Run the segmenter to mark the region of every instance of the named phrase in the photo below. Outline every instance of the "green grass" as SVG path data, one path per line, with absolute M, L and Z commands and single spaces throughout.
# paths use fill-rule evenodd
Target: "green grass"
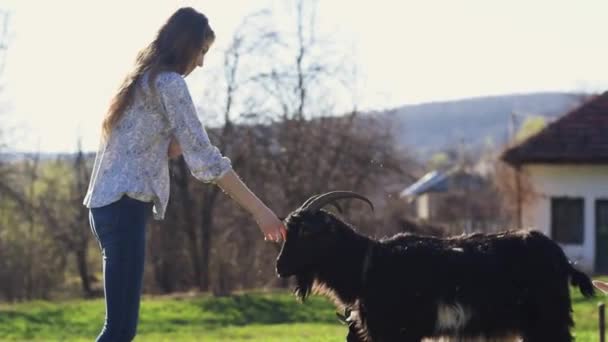
M 204 296 L 175 298 L 161 297 L 143 297 L 137 341 L 250 341 L 268 342 L 291 341 L 343 341 L 347 330 L 337 322 L 333 306 L 324 298 L 312 297 L 304 304 L 298 303 L 292 295 L 285 293 L 256 293 L 252 292 L 223 298 Z M 92 341 L 99 331 L 104 317 L 103 300 L 78 300 L 55 302 L 39 301 L 8 305 L 0 305 L 0 341 Z M 597 303 L 603 300 L 608 303 L 608 296 L 585 301 L 577 292 L 573 292 L 573 303 L 575 316 L 577 341 L 597 341 Z
M 222 298 L 204 296 L 180 298 L 143 297 L 137 341 L 325 341 L 338 341 L 344 334 L 344 327 L 337 323 L 332 305 L 322 298 L 317 297 L 311 298 L 304 304 L 299 304 L 292 295 L 285 293 L 249 293 Z M 11 305 L 0 305 L 0 340 L 53 341 L 89 341 L 99 332 L 105 314 L 103 300 L 77 300 L 58 302 L 48 302 L 36 301 Z

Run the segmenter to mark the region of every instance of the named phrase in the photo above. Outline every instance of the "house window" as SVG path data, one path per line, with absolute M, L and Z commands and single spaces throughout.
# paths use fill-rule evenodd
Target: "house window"
M 584 202 L 583 198 L 551 198 L 551 234 L 553 239 L 559 243 L 570 244 L 582 244 L 584 239 Z

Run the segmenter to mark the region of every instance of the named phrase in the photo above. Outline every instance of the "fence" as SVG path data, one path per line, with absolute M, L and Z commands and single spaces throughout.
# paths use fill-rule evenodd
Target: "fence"
M 601 303 L 598 305 L 599 313 L 599 341 L 602 342 L 606 342 L 605 337 L 605 303 Z

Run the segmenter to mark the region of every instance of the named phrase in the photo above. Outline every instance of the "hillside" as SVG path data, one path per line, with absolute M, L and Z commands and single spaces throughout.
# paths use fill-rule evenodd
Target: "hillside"
M 489 141 L 496 147 L 504 145 L 509 134 L 512 113 L 515 113 L 517 125 L 521 124 L 528 116 L 540 115 L 546 117 L 548 121 L 552 120 L 570 110 L 583 101 L 584 95 L 572 93 L 546 93 L 538 93 L 471 98 L 451 101 L 436 102 L 402 106 L 388 111 L 380 112 L 367 112 L 368 115 L 379 116 L 382 120 L 386 120 L 393 128 L 398 145 L 414 152 L 423 159 L 430 153 L 463 142 L 472 148 L 481 147 Z M 33 157 L 34 153 L 4 153 L 0 149 L 0 161 L 8 162 L 20 160 L 28 156 Z M 70 153 L 43 153 L 41 159 L 69 158 Z M 210 132 L 214 129 L 209 127 Z
M 573 93 L 534 93 L 529 94 L 483 97 L 441 102 L 436 102 L 403 106 L 386 112 L 374 114 L 380 115 L 390 122 L 394 129 L 399 145 L 406 146 L 422 156 L 445 147 L 463 142 L 469 146 L 478 147 L 490 142 L 495 146 L 501 146 L 507 141 L 512 113 L 515 113 L 516 125 L 521 124 L 527 116 L 540 115 L 545 117 L 550 121 L 572 109 L 581 102 L 584 96 Z

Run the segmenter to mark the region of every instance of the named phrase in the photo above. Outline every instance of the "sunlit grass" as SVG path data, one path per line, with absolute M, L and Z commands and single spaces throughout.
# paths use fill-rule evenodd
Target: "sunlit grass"
M 257 341 L 262 342 L 297 341 L 344 341 L 347 329 L 338 323 L 333 306 L 323 298 L 313 297 L 304 304 L 298 303 L 292 295 L 287 293 L 265 293 L 254 292 L 221 298 L 216 298 L 203 295 L 177 298 L 165 297 L 145 297 L 142 304 L 137 341 Z M 91 341 L 99 331 L 104 317 L 103 300 L 74 300 L 58 302 L 37 301 L 25 303 L 0 305 L 0 341 Z M 598 326 L 597 303 L 603 300 L 608 302 L 608 297 L 599 297 L 587 301 L 573 290 L 573 301 L 577 341 L 598 341 Z

